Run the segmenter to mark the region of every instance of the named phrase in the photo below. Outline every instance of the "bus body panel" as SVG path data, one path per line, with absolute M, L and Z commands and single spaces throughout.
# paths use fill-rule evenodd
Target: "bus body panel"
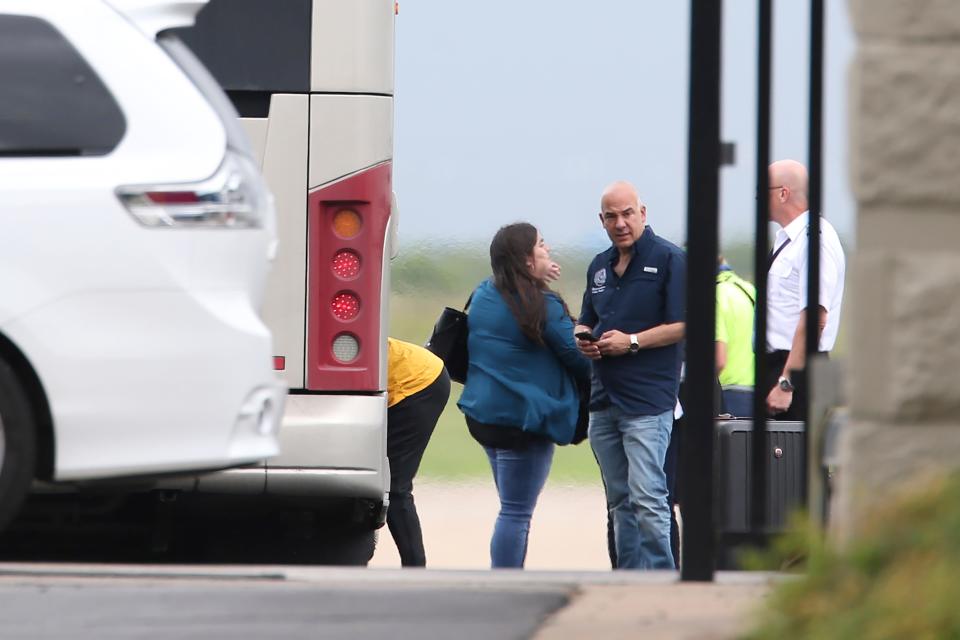
M 313 0 L 313 24 L 311 50 L 311 92 L 360 93 L 392 95 L 394 90 L 394 0 Z
M 274 335 L 274 356 L 283 357 L 283 368 L 277 371 L 291 389 L 304 388 L 305 352 L 304 317 L 306 312 L 307 219 L 306 208 L 308 117 L 309 98 L 305 95 L 274 94 L 271 98 L 263 149 L 261 167 L 265 178 L 274 194 L 277 213 L 277 230 L 280 248 L 268 281 L 263 314 Z
M 281 454 L 268 462 L 267 493 L 282 495 L 319 494 L 328 495 L 331 490 L 338 496 L 351 495 L 343 492 L 350 486 L 361 492 L 356 497 L 380 500 L 389 489 L 389 473 L 386 467 L 386 433 L 382 426 L 386 420 L 386 394 L 368 396 L 348 395 L 291 395 L 288 399 L 281 439 Z
M 208 493 L 254 495 L 267 494 L 285 497 L 312 497 L 358 498 L 380 501 L 389 490 L 389 469 L 386 457 L 386 432 L 383 428 L 386 418 L 386 394 L 371 395 L 295 394 L 287 397 L 283 426 L 279 435 L 281 453 L 270 460 L 267 466 L 226 470 L 189 479 L 171 478 L 159 481 L 159 488 Z
M 267 135 L 269 128 L 269 120 L 266 116 L 262 118 L 240 118 L 239 121 L 243 129 L 249 140 L 254 157 L 262 172 Z
M 310 116 L 310 150 L 308 183 L 311 190 L 358 171 L 392 159 L 393 153 L 393 98 L 383 96 L 324 95 L 311 95 Z

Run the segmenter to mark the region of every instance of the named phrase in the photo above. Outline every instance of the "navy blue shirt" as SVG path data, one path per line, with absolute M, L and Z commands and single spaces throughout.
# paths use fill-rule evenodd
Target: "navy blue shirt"
M 633 256 L 622 276 L 618 276 L 613 269 L 619 260 L 619 250 L 614 246 L 596 256 L 587 269 L 587 284 L 583 299 L 579 324 L 591 327 L 595 336 L 614 329 L 629 334 L 638 333 L 656 326 L 685 321 L 685 298 L 686 256 L 679 247 L 655 235 L 649 225 L 633 246 Z M 681 360 L 680 343 L 642 350 L 635 354 L 603 358 L 593 361 L 591 410 L 600 410 L 613 404 L 629 415 L 643 416 L 660 414 L 675 407 L 678 389 Z

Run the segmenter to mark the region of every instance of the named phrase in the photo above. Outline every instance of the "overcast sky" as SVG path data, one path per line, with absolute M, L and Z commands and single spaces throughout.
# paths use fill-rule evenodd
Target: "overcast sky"
M 402 0 L 396 26 L 395 185 L 400 207 L 402 241 L 488 240 L 500 225 L 522 219 L 536 224 L 550 244 L 601 246 L 607 242 L 597 218 L 600 192 L 608 182 L 622 178 L 635 182 L 648 206 L 648 221 L 658 233 L 680 243 L 685 239 L 689 32 L 689 1 L 680 0 L 487 0 L 478 3 L 443 0 Z M 737 164 L 722 171 L 721 221 L 722 241 L 750 240 L 753 233 L 756 77 L 756 0 L 725 1 L 722 138 L 737 143 Z M 854 206 L 848 183 L 846 107 L 846 71 L 854 45 L 844 1 L 828 0 L 825 103 L 824 210 L 849 245 L 854 237 Z M 773 157 L 806 160 L 809 2 L 778 0 L 775 4 Z

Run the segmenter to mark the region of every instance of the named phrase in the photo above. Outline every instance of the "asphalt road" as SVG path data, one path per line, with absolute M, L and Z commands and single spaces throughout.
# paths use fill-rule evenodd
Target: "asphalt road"
M 208 639 L 253 640 L 299 638 L 420 640 L 529 638 L 549 614 L 567 604 L 570 588 L 562 586 L 518 584 L 493 587 L 466 580 L 457 585 L 367 582 L 354 583 L 294 582 L 277 577 L 237 576 L 213 577 L 187 572 L 179 575 L 127 577 L 111 575 L 109 569 L 95 576 L 29 574 L 0 570 L 0 635 L 6 640 L 24 639 L 37 640 L 69 638 L 73 640 Z

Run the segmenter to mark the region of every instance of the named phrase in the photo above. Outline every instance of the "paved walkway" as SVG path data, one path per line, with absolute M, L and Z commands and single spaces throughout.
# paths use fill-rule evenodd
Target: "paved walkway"
M 564 485 L 549 481 L 538 502 L 531 525 L 526 568 L 532 570 L 600 571 L 609 570 L 610 564 L 607 550 L 605 497 L 601 485 Z M 428 567 L 436 569 L 487 569 L 490 565 L 489 548 L 490 538 L 499 507 L 499 503 L 492 479 L 463 484 L 417 480 L 413 491 L 423 531 Z M 370 566 L 376 568 L 400 568 L 400 560 L 387 528 L 382 528 L 376 552 Z
M 645 640 L 731 640 L 756 620 L 755 612 L 779 577 L 769 573 L 719 572 L 714 583 L 680 583 L 675 572 L 578 572 L 499 570 L 495 571 L 410 570 L 279 566 L 199 566 L 39 564 L 0 563 L 0 584 L 46 579 L 52 584 L 95 578 L 129 581 L 125 584 L 180 581 L 216 584 L 271 584 L 316 589 L 426 594 L 430 590 L 533 594 L 548 591 L 569 594 L 569 602 L 540 623 L 532 637 L 536 640 L 562 640 L 638 638 Z M 491 629 L 486 637 L 501 637 Z M 358 632 L 354 638 L 373 637 Z
M 594 637 L 603 639 L 640 638 L 647 640 L 724 640 L 736 638 L 757 619 L 755 612 L 762 604 L 771 587 L 771 578 L 764 574 L 718 574 L 715 583 L 682 583 L 674 581 L 659 583 L 654 579 L 627 585 L 584 585 L 567 606 L 549 618 L 535 636 L 535 640 L 577 640 Z
M 471 575 L 474 580 L 569 583 L 572 595 L 570 603 L 543 623 L 536 640 L 579 640 L 585 638 L 618 638 L 719 640 L 736 637 L 756 617 L 751 614 L 769 591 L 772 578 L 769 574 L 719 572 L 714 583 L 682 583 L 671 572 L 611 572 L 606 547 L 605 504 L 601 486 L 567 486 L 548 483 L 534 513 L 525 572 L 489 571 L 489 538 L 499 505 L 492 483 L 453 484 L 419 481 L 414 493 L 422 523 L 429 568 L 419 579 L 452 579 L 456 576 Z M 381 570 L 401 566 L 390 533 L 384 528 L 372 566 L 381 576 L 411 573 Z

